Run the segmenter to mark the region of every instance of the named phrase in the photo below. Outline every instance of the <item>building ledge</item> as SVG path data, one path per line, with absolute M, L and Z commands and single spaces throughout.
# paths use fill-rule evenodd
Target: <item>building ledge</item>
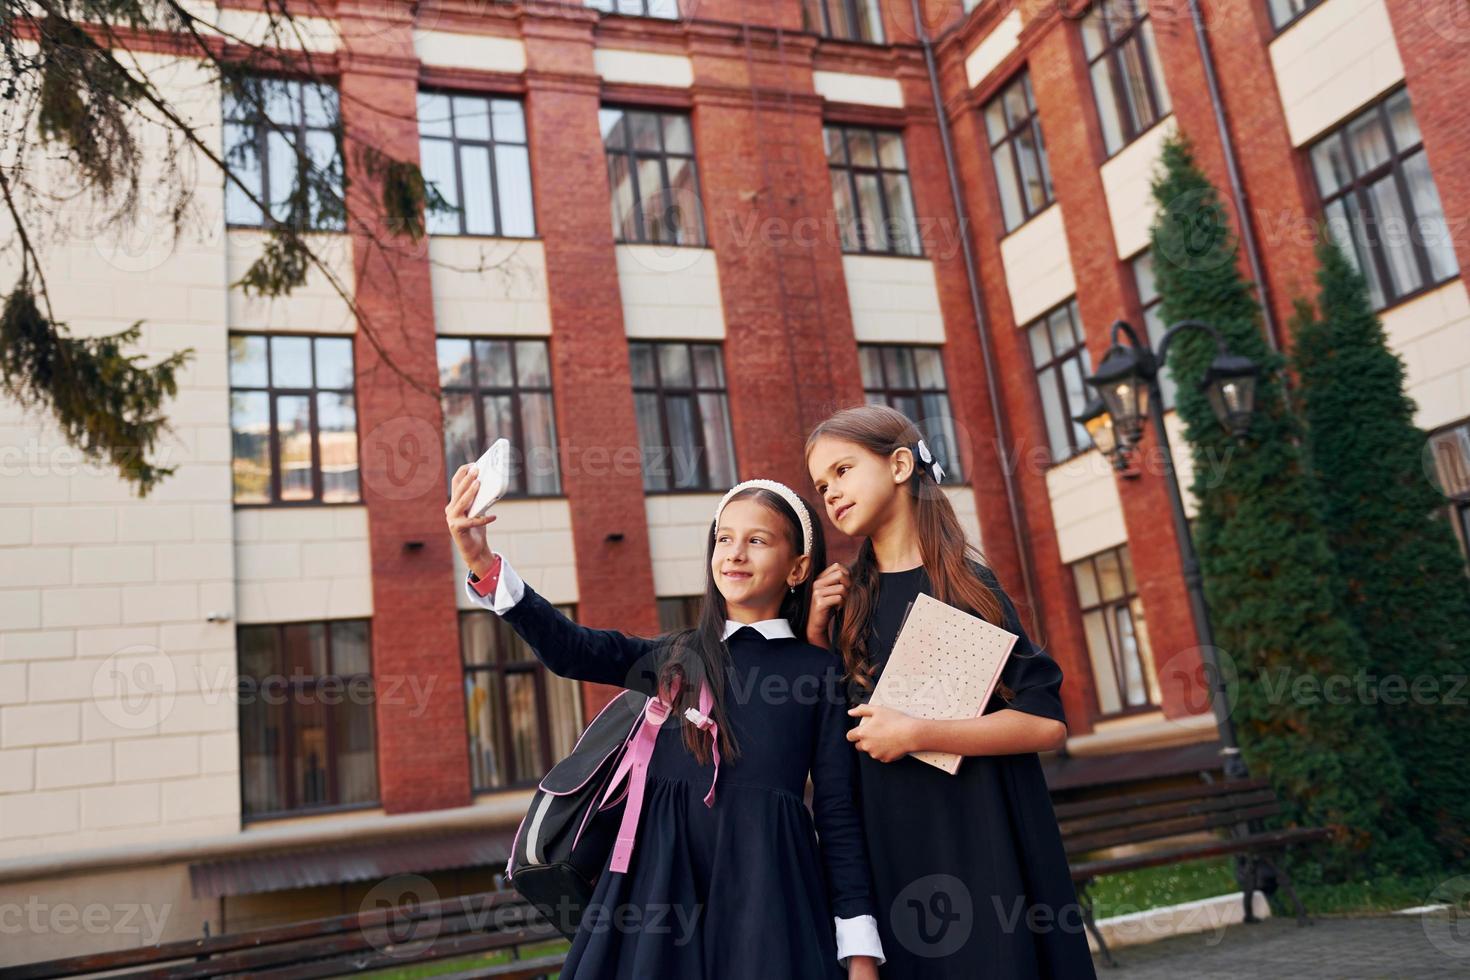
M 1216 738 L 1216 723 L 1212 712 L 1169 719 L 1161 711 L 1098 723 L 1092 733 L 1068 738 L 1065 751 L 1072 756 L 1101 755 L 1166 747 L 1210 740 Z
M 174 840 L 167 839 L 24 858 L 0 862 L 0 881 L 33 880 L 99 871 L 214 859 L 249 857 L 260 853 L 331 844 L 402 839 L 449 831 L 514 827 L 523 817 L 531 799 L 532 790 L 482 795 L 469 806 L 410 813 L 331 816 L 279 826 L 254 827 L 235 834 Z

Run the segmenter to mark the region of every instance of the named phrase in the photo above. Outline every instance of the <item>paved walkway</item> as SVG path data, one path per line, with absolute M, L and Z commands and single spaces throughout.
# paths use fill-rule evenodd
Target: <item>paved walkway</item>
M 1442 914 L 1427 918 L 1417 915 L 1360 918 L 1315 918 L 1310 926 L 1298 928 L 1292 918 L 1275 918 L 1251 925 L 1233 925 L 1220 934 L 1207 933 L 1175 937 L 1143 946 L 1125 947 L 1115 953 L 1121 967 L 1109 971 L 1096 957 L 1099 980 L 1299 980 L 1432 980 L 1470 977 L 1470 928 Z

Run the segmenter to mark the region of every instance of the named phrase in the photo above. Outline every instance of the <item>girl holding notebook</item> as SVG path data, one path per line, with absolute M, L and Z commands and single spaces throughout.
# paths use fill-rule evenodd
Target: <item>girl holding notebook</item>
M 817 426 L 805 445 L 809 473 L 835 527 L 863 541 L 852 567 L 831 566 L 816 581 L 807 639 L 825 645 L 830 631 L 843 656 L 856 726 L 847 734 L 858 750 L 859 796 L 886 963 L 880 972 L 884 980 L 1081 979 L 1095 976 L 1074 887 L 1037 752 L 1062 747 L 1067 733 L 1059 692 L 1063 674 L 1053 659 L 1031 643 L 1008 596 L 972 547 L 940 485 L 943 473 L 915 425 L 896 409 L 866 405 L 838 412 Z M 921 591 L 1019 635 L 992 698 L 978 718 L 951 721 L 924 720 L 866 702 L 881 675 L 908 606 Z M 924 749 L 965 756 L 954 776 L 908 755 Z
M 485 528 L 495 516 L 469 517 L 478 486 L 472 466 L 456 472 L 445 517 L 469 573 L 463 586 L 470 601 L 503 617 L 550 670 L 562 676 L 634 689 L 672 699 L 672 716 L 659 731 L 649 765 L 633 849 L 622 871 L 612 855 L 599 878 L 560 975 L 568 980 L 875 980 L 882 955 L 860 822 L 853 806 L 854 755 L 848 743 L 841 665 L 831 652 L 803 640 L 813 571 L 825 561 L 821 524 L 794 491 L 771 480 L 750 480 L 731 489 L 718 504 L 706 533 L 706 588 L 698 625 L 654 640 L 579 626 L 538 595 L 487 542 Z M 810 812 L 802 799 L 809 775 L 814 788 Z M 699 699 L 700 687 L 707 686 L 713 703 Z

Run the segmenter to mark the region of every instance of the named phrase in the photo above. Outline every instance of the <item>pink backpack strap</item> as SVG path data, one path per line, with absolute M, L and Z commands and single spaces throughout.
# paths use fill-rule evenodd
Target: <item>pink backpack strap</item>
M 630 736 L 622 759 L 603 797 L 602 806 L 607 807 L 615 800 L 623 780 L 627 779 L 627 801 L 611 856 L 609 870 L 624 874 L 629 868 L 646 791 L 647 771 L 660 729 L 672 710 L 670 702 L 677 699 L 679 687 L 676 679 L 668 702 L 656 696 L 650 698 L 645 708 L 643 719 Z M 709 732 L 713 740 L 712 751 L 715 767 L 714 779 L 704 801 L 708 808 L 713 805 L 720 761 L 718 742 L 718 724 L 708 715 L 712 708 L 712 697 L 706 685 L 701 689 L 699 709 L 688 709 L 685 716 L 700 729 Z

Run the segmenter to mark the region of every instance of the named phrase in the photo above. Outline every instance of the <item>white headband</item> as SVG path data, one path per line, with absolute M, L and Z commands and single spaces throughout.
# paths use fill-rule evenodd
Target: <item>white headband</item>
M 716 508 L 714 522 L 717 528 L 723 509 L 732 497 L 742 491 L 749 489 L 764 489 L 774 493 L 783 498 L 796 514 L 802 528 L 802 555 L 810 555 L 813 535 L 810 515 L 806 506 L 799 496 L 787 486 L 775 481 L 764 479 L 751 479 L 738 484 L 726 492 Z

